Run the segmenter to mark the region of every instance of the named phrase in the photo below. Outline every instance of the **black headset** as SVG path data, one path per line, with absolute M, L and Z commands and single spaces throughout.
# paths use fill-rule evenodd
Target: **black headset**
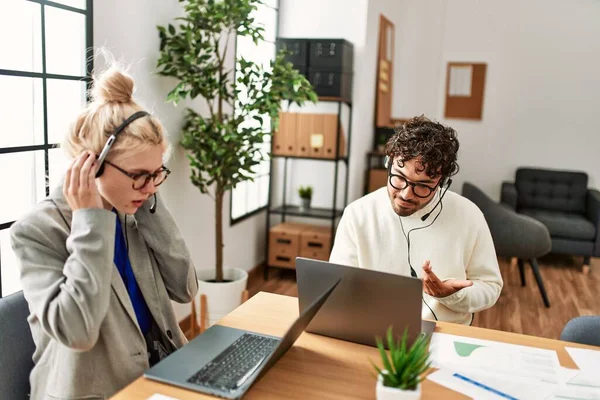
M 149 115 L 150 114 L 144 111 L 140 111 L 135 113 L 129 117 L 120 125 L 116 128 L 107 141 L 97 160 L 99 164 L 99 168 L 97 172 L 96 177 L 102 176 L 105 166 L 104 162 L 111 148 L 116 140 L 118 134 L 122 132 L 126 127 L 134 121 L 142 117 Z
M 105 168 L 105 164 L 104 162 L 111 148 L 115 142 L 119 134 L 130 124 L 134 121 L 140 118 L 150 115 L 147 111 L 138 111 L 129 117 L 122 123 L 116 128 L 107 141 L 97 160 L 99 164 L 98 170 L 96 174 L 96 178 L 100 177 L 103 173 Z M 153 215 L 156 211 L 157 203 L 157 197 L 155 192 L 154 197 L 154 204 L 151 206 L 150 211 Z

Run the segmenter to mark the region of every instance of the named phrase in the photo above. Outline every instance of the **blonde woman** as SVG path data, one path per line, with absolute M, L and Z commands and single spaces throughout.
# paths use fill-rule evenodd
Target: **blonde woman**
M 163 164 L 167 143 L 162 125 L 156 118 L 145 112 L 132 98 L 134 81 L 117 67 L 113 67 L 95 79 L 92 95 L 93 100 L 77 119 L 64 141 L 64 149 L 73 160 L 65 175 L 64 184 L 11 228 L 12 245 L 19 263 L 24 294 L 30 309 L 29 322 L 36 348 L 33 358 L 35 365 L 30 377 L 32 399 L 103 399 L 109 397 L 141 375 L 144 370 L 186 343 L 172 308 L 171 301 L 190 302 L 197 292 L 196 274 L 187 248 L 172 217 L 157 195 L 158 187 L 171 173 Z

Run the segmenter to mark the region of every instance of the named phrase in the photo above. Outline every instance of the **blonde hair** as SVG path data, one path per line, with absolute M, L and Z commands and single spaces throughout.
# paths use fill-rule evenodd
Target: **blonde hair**
M 63 149 L 69 157 L 74 158 L 87 150 L 100 154 L 107 140 L 119 125 L 135 112 L 143 111 L 142 107 L 133 100 L 134 86 L 133 78 L 121 67 L 116 62 L 111 62 L 111 66 L 103 72 L 93 78 L 93 87 L 90 91 L 91 101 L 70 128 L 62 144 Z M 158 119 L 151 115 L 137 119 L 130 124 L 119 134 L 108 155 L 109 160 L 117 155 L 155 145 L 163 145 L 166 153 L 169 147 L 165 137 L 164 128 Z

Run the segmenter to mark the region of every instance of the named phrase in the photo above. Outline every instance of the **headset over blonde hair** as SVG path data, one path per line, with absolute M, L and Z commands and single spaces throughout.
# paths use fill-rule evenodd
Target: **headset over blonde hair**
M 112 62 L 109 68 L 94 78 L 93 86 L 90 93 L 92 101 L 78 117 L 66 136 L 62 146 L 69 157 L 75 158 L 84 151 L 89 150 L 99 155 L 108 139 L 119 125 L 136 112 L 144 110 L 133 100 L 134 84 L 133 78 L 120 67 L 116 63 Z M 130 124 L 119 134 L 108 155 L 109 160 L 120 154 L 124 154 L 130 151 L 155 145 L 163 145 L 166 151 L 168 146 L 165 139 L 164 128 L 158 119 L 149 115 L 138 119 Z

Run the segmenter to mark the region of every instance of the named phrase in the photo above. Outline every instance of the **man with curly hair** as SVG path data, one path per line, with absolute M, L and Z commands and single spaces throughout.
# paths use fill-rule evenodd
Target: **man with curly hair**
M 473 313 L 489 308 L 497 301 L 503 285 L 491 235 L 483 215 L 477 206 L 462 196 L 448 190 L 454 175 L 458 172 L 457 155 L 459 144 L 454 129 L 420 116 L 412 119 L 397 129 L 386 145 L 387 186 L 356 200 L 346 208 L 337 230 L 330 262 L 420 278 L 423 282 L 423 318 L 466 324 L 472 323 Z

